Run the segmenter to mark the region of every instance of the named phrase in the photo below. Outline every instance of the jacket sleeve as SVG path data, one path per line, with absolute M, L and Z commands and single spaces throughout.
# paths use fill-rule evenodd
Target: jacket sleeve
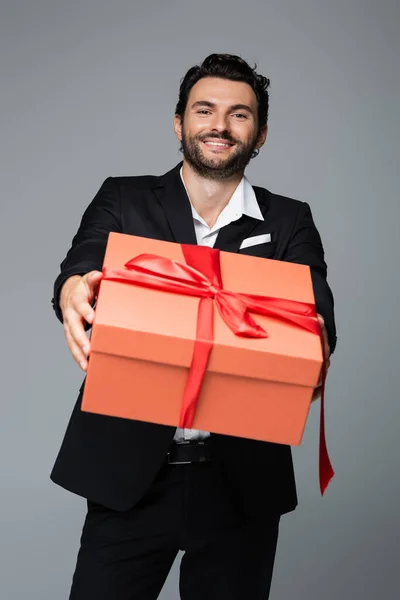
M 93 270 L 102 270 L 103 263 L 109 232 L 121 232 L 121 201 L 118 186 L 114 178 L 109 177 L 104 182 L 95 196 L 83 214 L 78 230 L 72 240 L 72 244 L 60 266 L 60 272 L 55 281 L 54 286 L 52 302 L 57 318 L 62 322 L 62 314 L 59 303 L 60 292 L 64 282 L 72 275 L 83 275 Z
M 337 339 L 334 312 L 334 301 L 332 292 L 327 281 L 327 266 L 324 259 L 324 251 L 320 235 L 314 223 L 310 207 L 307 203 L 302 202 L 298 213 L 297 220 L 287 247 L 286 253 L 283 260 L 295 263 L 304 264 L 310 266 L 317 312 L 322 315 L 325 321 L 331 353 L 335 350 Z

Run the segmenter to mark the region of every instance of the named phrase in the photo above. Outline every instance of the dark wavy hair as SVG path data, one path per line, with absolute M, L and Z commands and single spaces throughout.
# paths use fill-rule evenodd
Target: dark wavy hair
M 269 97 L 268 88 L 271 80 L 256 72 L 257 65 L 255 64 L 253 69 L 244 59 L 238 56 L 227 54 L 214 54 L 208 56 L 201 65 L 197 65 L 190 68 L 182 80 L 180 86 L 179 97 L 175 112 L 183 121 L 184 114 L 191 89 L 199 80 L 205 77 L 215 77 L 230 80 L 244 82 L 250 85 L 256 96 L 258 104 L 258 134 L 262 127 L 267 124 L 268 119 L 269 101 Z

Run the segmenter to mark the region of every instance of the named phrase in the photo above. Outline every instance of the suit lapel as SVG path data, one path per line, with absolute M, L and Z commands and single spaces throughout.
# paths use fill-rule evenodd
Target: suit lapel
M 154 191 L 164 211 L 174 239 L 178 243 L 197 244 L 190 202 L 180 176 L 181 162 L 178 165 L 159 179 Z M 244 215 L 239 219 L 220 229 L 214 247 L 223 251 L 238 252 L 242 241 L 251 235 L 254 228 L 262 223 L 257 219 Z M 268 207 L 268 192 L 261 188 L 254 187 L 255 194 L 265 220 Z
M 190 204 L 190 202 L 180 176 L 180 170 L 182 162 L 173 169 L 161 177 L 154 191 L 164 211 L 175 241 L 178 243 L 193 244 L 197 243 Z
M 239 219 L 220 229 L 214 247 L 224 251 L 234 252 L 238 252 L 241 244 L 243 240 L 250 236 L 254 228 L 262 223 L 260 220 L 244 215 Z M 260 188 L 253 188 L 262 213 L 265 220 L 268 206 L 268 199 L 266 191 Z

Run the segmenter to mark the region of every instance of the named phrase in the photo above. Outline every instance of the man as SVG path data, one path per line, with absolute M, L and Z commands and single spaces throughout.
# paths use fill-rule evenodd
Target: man
M 51 477 L 57 484 L 88 499 L 88 508 L 70 598 L 74 600 L 156 600 L 179 549 L 184 550 L 180 573 L 180 595 L 185 600 L 263 600 L 268 599 L 281 515 L 295 509 L 297 501 L 290 447 L 246 439 L 85 413 L 80 410 L 82 387 Z M 319 319 L 324 326 L 327 357 L 334 349 L 336 341 L 332 294 L 326 280 L 327 271 L 321 241 L 306 203 L 276 195 L 261 187 L 252 187 L 244 175 L 245 167 L 263 146 L 267 133 L 269 80 L 260 75 L 238 56 L 212 54 L 199 66 L 191 68 L 182 81 L 174 124 L 175 132 L 182 145 L 183 162 L 163 176 L 123 177 L 107 178 L 85 212 L 55 284 L 53 303 L 57 316 L 63 321 L 67 342 L 75 360 L 86 370 L 91 345 L 84 331 L 93 323 L 95 302 L 108 235 L 112 231 L 175 242 L 213 246 L 222 250 L 310 265 Z

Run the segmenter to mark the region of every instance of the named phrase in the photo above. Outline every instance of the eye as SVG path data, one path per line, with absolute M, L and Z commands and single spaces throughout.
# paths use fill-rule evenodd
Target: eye
M 207 109 L 201 109 L 197 111 L 199 115 L 200 114 L 212 114 L 210 113 L 212 112 Z
M 232 115 L 240 119 L 246 119 L 246 115 L 242 113 L 235 113 Z

